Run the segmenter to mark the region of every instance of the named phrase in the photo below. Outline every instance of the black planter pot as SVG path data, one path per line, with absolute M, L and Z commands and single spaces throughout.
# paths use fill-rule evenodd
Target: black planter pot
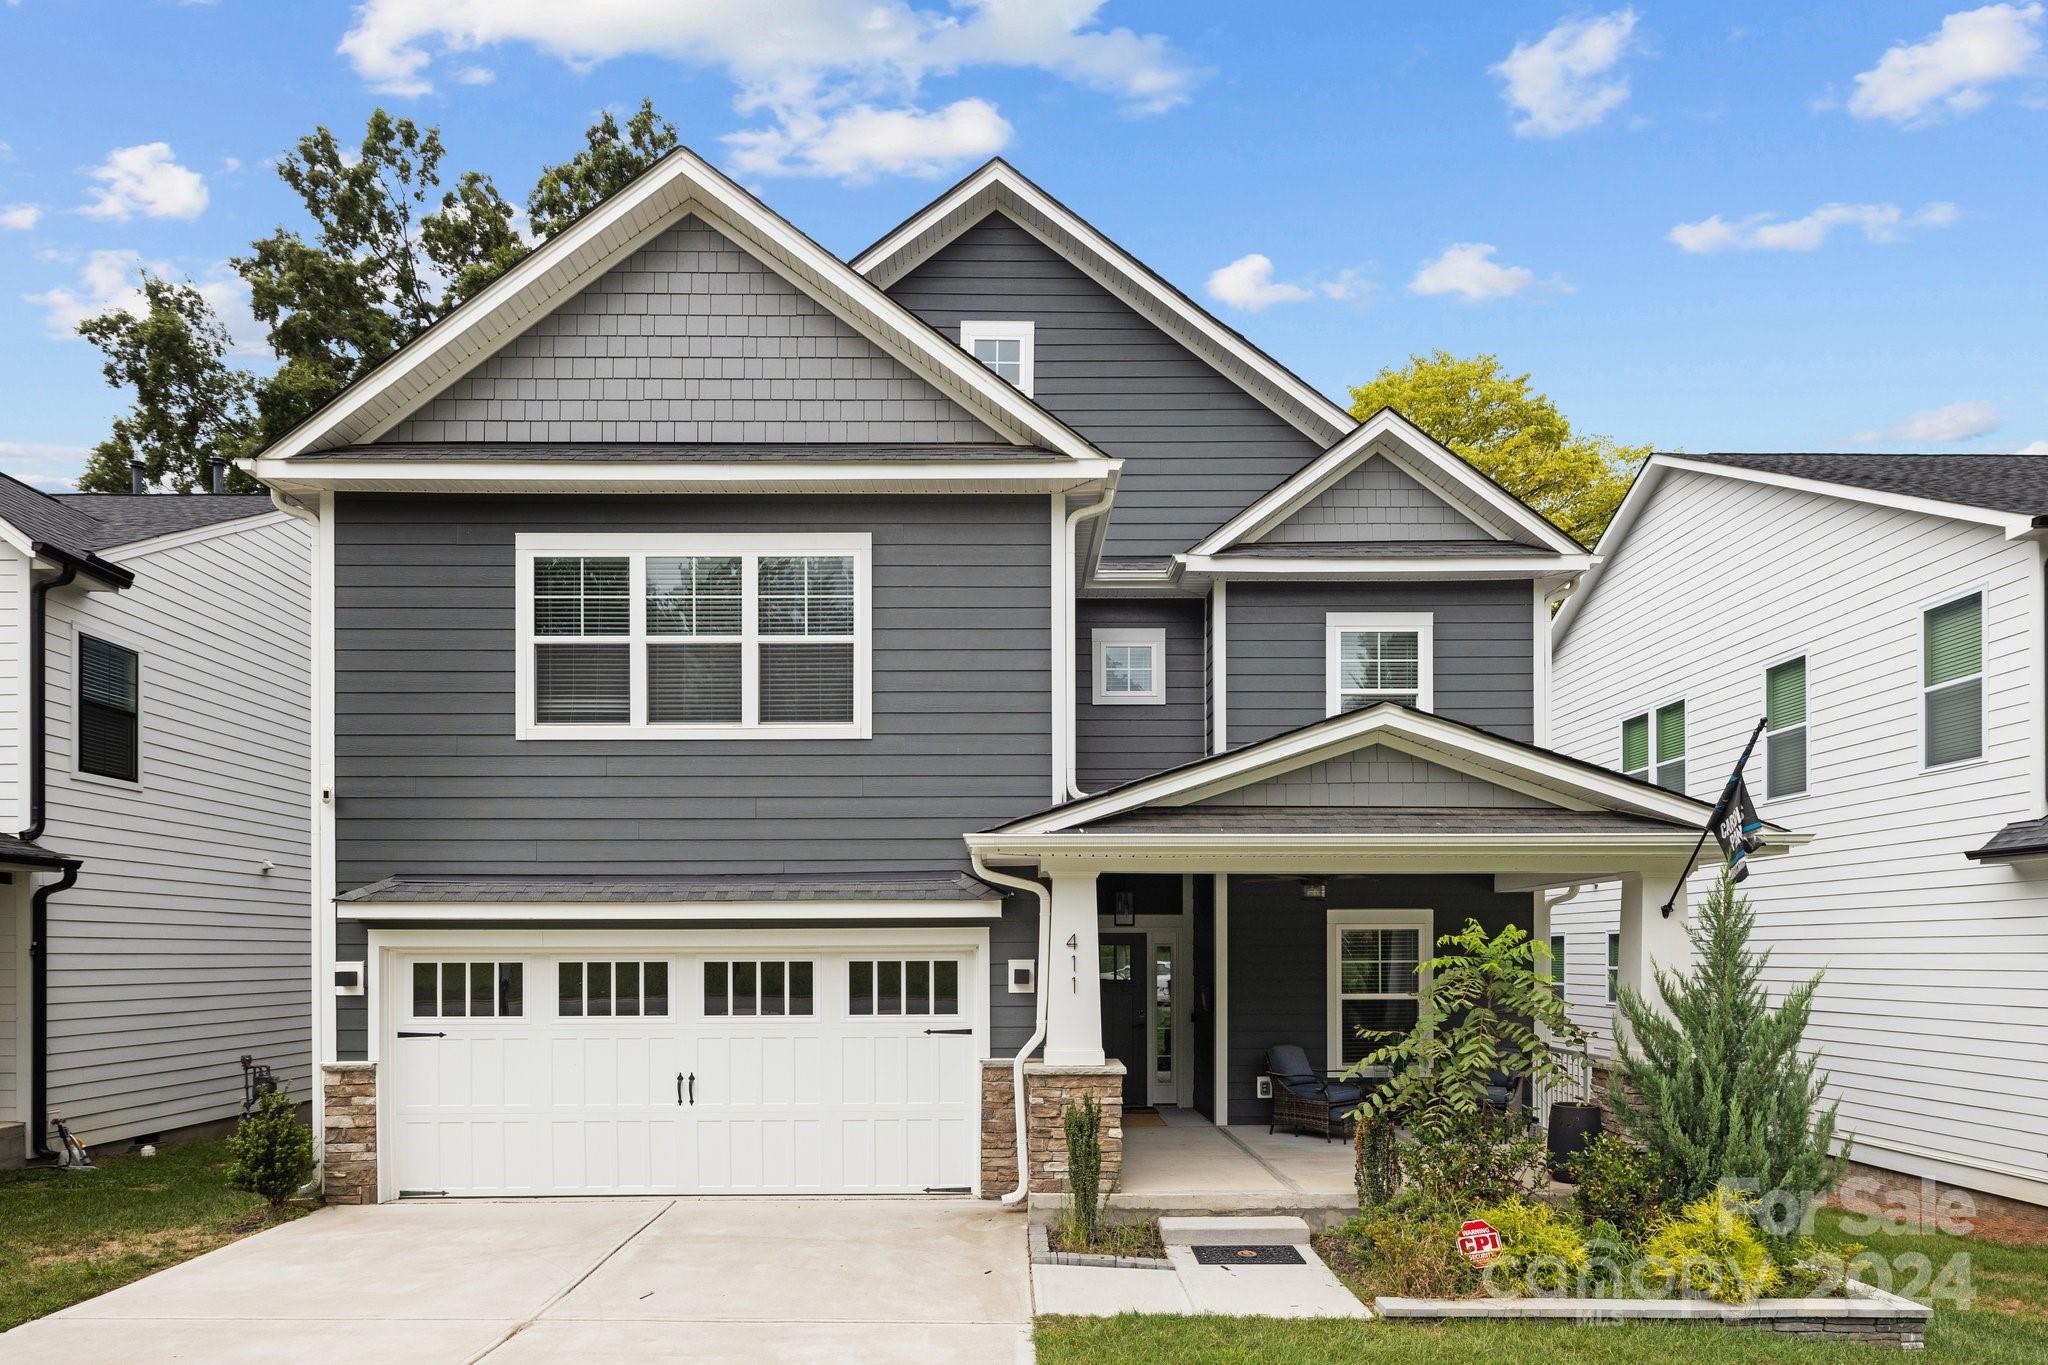
M 1603 1112 L 1597 1104 L 1552 1103 L 1548 1116 L 1547 1143 L 1550 1172 L 1554 1179 L 1564 1180 L 1570 1178 L 1566 1165 L 1603 1131 Z

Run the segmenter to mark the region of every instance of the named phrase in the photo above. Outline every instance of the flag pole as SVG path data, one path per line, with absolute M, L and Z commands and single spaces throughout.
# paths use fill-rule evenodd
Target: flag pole
M 1759 739 L 1767 726 L 1768 720 L 1766 715 L 1758 720 L 1712 811 L 1688 860 L 1665 903 L 1660 908 L 1661 916 L 1667 918 L 1673 913 L 1677 896 L 1688 878 L 1706 840 L 1721 816 Z

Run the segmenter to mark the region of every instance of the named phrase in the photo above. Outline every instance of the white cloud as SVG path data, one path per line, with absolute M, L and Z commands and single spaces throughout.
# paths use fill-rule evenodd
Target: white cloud
M 2048 440 L 2036 440 L 2020 448 L 2016 453 L 2024 455 L 2048 455 Z
M 1416 294 L 1428 296 L 1455 294 L 1472 303 L 1509 297 L 1525 290 L 1535 282 L 1534 272 L 1525 267 L 1503 265 L 1492 259 L 1498 250 L 1494 245 L 1479 243 L 1457 243 L 1450 246 L 1438 257 L 1421 265 L 1407 287 Z
M 1132 115 L 1156 114 L 1185 102 L 1204 74 L 1177 54 L 1163 36 L 1098 24 L 1102 0 L 959 0 L 944 6 L 896 0 L 849 4 L 825 0 L 785 0 L 771 11 L 723 0 L 612 0 L 571 6 L 555 0 L 365 0 L 338 48 L 364 80 L 384 95 L 420 96 L 434 89 L 437 61 L 501 45 L 527 44 L 580 70 L 632 54 L 722 71 L 736 86 L 735 106 L 743 115 L 765 115 L 769 123 L 729 137 L 740 170 L 760 174 L 837 174 L 823 167 L 845 163 L 848 179 L 885 172 L 929 175 L 939 162 L 989 154 L 999 125 L 1005 142 L 1009 128 L 986 100 L 962 100 L 932 112 L 916 102 L 923 81 L 980 66 L 1036 70 L 1112 96 Z M 941 145 L 922 155 L 901 143 L 906 134 L 933 135 Z
M 1697 222 L 1676 224 L 1666 238 L 1688 253 L 1707 254 L 1730 249 L 1804 251 L 1818 250 L 1837 229 L 1860 231 L 1870 242 L 1887 243 L 1901 241 L 1908 229 L 1949 227 L 1959 220 L 1960 210 L 1952 203 L 1935 200 L 1909 216 L 1894 204 L 1824 204 L 1800 218 L 1787 220 L 1768 213 L 1749 216 L 1730 222 L 1718 214 Z
M 1613 71 L 1632 47 L 1637 16 L 1631 7 L 1601 16 L 1563 20 L 1535 43 L 1518 43 L 1508 56 L 1490 70 L 1504 81 L 1503 97 L 1515 114 L 1513 129 L 1518 136 L 1553 138 L 1596 125 L 1629 97 L 1628 77 Z
M 44 310 L 46 332 L 55 339 L 75 339 L 80 322 L 118 308 L 135 314 L 141 301 L 140 276 L 145 271 L 172 279 L 185 278 L 164 261 L 146 259 L 135 250 L 97 250 L 89 253 L 80 267 L 76 283 L 22 296 L 24 301 Z M 193 285 L 230 331 L 232 353 L 241 356 L 268 356 L 267 348 L 248 338 L 262 338 L 263 329 L 250 312 L 248 285 L 229 268 L 223 264 L 209 271 Z
M 0 441 L 0 471 L 43 491 L 54 492 L 75 491 L 77 480 L 90 453 L 87 447 L 38 442 Z
M 1212 272 L 1208 278 L 1207 287 L 1210 296 L 1230 307 L 1256 313 L 1275 304 L 1305 301 L 1313 297 L 1312 291 L 1299 285 L 1273 280 L 1273 262 L 1263 254 L 1251 252 Z
M 1863 119 L 1884 119 L 1903 124 L 1925 123 L 1946 114 L 1966 114 L 1990 102 L 1989 86 L 2026 72 L 2039 50 L 2043 4 L 2018 5 L 2002 3 L 1947 15 L 1936 32 L 1918 43 L 1893 45 L 1874 67 L 1855 76 L 1856 90 L 1847 101 L 1850 114 Z
M 480 86 L 492 84 L 495 80 L 495 73 L 491 68 L 479 65 L 469 65 L 457 69 L 453 74 L 454 80 L 459 84 L 471 86 Z
M 0 230 L 12 230 L 19 231 L 33 229 L 40 220 L 43 212 L 40 206 L 34 204 L 20 203 L 0 207 Z
M 862 104 L 825 116 L 792 113 L 778 127 L 727 135 L 734 169 L 742 174 L 826 176 L 857 184 L 885 174 L 932 178 L 963 162 L 985 159 L 1007 145 L 1012 129 L 993 104 L 971 97 L 930 113 L 913 108 L 879 109 Z
M 189 219 L 197 217 L 207 207 L 208 191 L 201 175 L 177 163 L 167 142 L 154 142 L 114 150 L 90 175 L 99 183 L 94 199 L 79 210 L 88 216 L 125 221 L 138 212 L 153 218 Z
M 1860 433 L 1857 439 L 1865 443 L 1883 441 L 1939 445 L 1960 443 L 1986 435 L 1998 429 L 2003 421 L 1989 402 L 1969 400 L 1915 413 L 1888 430 Z

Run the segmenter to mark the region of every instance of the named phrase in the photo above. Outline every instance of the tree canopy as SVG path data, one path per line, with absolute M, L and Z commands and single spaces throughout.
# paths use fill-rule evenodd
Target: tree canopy
M 1550 519 L 1584 545 L 1593 545 L 1613 516 L 1637 468 L 1651 453 L 1649 445 L 1623 446 L 1608 437 L 1577 433 L 1549 396 L 1531 389 L 1529 374 L 1509 375 L 1494 354 L 1458 357 L 1438 349 L 1429 356 L 1411 355 L 1406 367 L 1382 369 L 1369 383 L 1351 389 L 1351 414 L 1363 421 L 1384 407 L 1392 407 Z
M 300 139 L 278 164 L 279 177 L 298 197 L 310 227 L 277 227 L 231 261 L 250 288 L 251 309 L 278 364 L 261 376 L 231 362 L 228 331 L 195 287 L 143 274 L 139 302 L 84 321 L 79 332 L 102 351 L 107 383 L 133 392 L 134 404 L 95 451 L 78 486 L 88 491 L 126 491 L 130 459 L 142 459 L 149 483 L 183 493 L 207 487 L 210 459 L 247 457 L 269 444 L 524 257 L 534 244 L 521 230 L 518 211 L 481 171 L 464 171 L 444 191 L 440 131 L 377 109 L 353 149 L 323 125 Z M 646 100 L 622 127 L 609 111 L 585 132 L 585 146 L 567 161 L 543 168 L 527 201 L 532 230 L 542 240 L 553 237 L 678 144 L 678 132 Z M 237 472 L 230 486 L 254 487 Z

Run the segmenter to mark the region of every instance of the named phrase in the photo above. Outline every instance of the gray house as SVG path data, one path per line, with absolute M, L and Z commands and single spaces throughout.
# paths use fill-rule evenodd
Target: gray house
M 1590 566 L 1583 548 L 1393 412 L 1358 423 L 1004 163 L 991 162 L 848 264 L 693 155 L 676 151 L 254 460 L 253 473 L 315 517 L 315 909 L 326 1180 L 334 1198 L 672 1191 L 1008 1193 L 1057 1178 L 1025 1119 L 1075 1093 L 1102 1095 L 1109 1109 L 1172 1108 L 1226 1125 L 1266 1122 L 1260 1075 L 1268 1047 L 1293 1042 L 1333 1069 L 1358 1056 L 1357 1028 L 1410 1020 L 1432 936 L 1473 918 L 1545 932 L 1545 888 L 1609 877 L 1622 883 L 1622 979 L 1682 942 L 1684 917 L 1642 913 L 1646 883 L 1676 875 L 1706 807 L 1545 749 L 1548 604 Z

